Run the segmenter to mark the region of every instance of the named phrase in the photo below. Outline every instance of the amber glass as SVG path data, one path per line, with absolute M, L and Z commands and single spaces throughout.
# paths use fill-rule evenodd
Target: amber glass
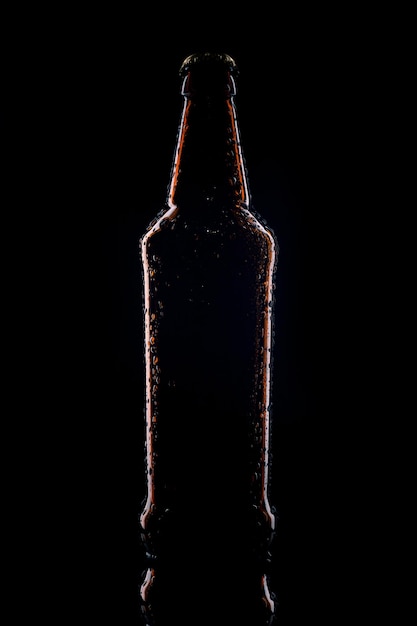
M 140 592 L 144 623 L 155 626 L 227 623 L 260 626 L 271 624 L 275 613 L 274 597 L 268 586 L 268 566 L 275 519 L 268 497 L 270 486 L 270 438 L 274 285 L 278 247 L 274 234 L 251 209 L 246 170 L 241 147 L 235 100 L 236 63 L 226 54 L 197 54 L 187 58 L 181 66 L 183 105 L 166 206 L 150 225 L 140 242 L 143 276 L 146 396 L 146 471 L 147 491 L 140 519 L 142 536 L 148 560 Z

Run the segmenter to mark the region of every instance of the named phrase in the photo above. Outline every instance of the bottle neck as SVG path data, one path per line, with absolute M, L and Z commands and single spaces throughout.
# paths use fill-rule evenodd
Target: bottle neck
M 168 195 L 168 205 L 181 211 L 194 212 L 207 209 L 212 212 L 229 210 L 249 203 L 249 193 L 241 146 L 235 105 L 232 97 L 218 96 L 213 97 L 189 98 L 185 97 L 177 144 Z

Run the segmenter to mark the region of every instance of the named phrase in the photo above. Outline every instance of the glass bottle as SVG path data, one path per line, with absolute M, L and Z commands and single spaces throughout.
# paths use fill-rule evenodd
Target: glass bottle
M 140 591 L 141 607 L 145 623 L 160 626 L 175 623 L 194 626 L 201 622 L 262 626 L 273 622 L 276 604 L 268 586 L 268 567 L 275 517 L 269 502 L 270 440 L 274 280 L 278 248 L 274 234 L 252 210 L 234 98 L 237 70 L 235 61 L 226 54 L 201 53 L 188 56 L 181 65 L 183 105 L 166 204 L 162 212 L 151 223 L 140 241 L 143 276 L 146 399 L 146 470 L 147 492 L 140 518 L 142 536 L 148 560 Z

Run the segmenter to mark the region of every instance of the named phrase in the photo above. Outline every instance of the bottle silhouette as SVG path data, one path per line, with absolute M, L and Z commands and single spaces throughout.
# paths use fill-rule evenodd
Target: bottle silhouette
M 140 518 L 141 532 L 148 560 L 140 590 L 141 609 L 145 624 L 159 626 L 210 623 L 256 626 L 272 625 L 276 613 L 273 595 L 268 588 L 268 566 L 275 519 L 268 500 L 270 455 L 270 412 L 273 324 L 273 293 L 278 245 L 271 230 L 252 212 L 234 99 L 237 69 L 234 60 L 226 54 L 205 53 L 188 56 L 181 66 L 183 109 L 165 208 L 150 225 L 140 242 L 143 273 L 146 393 L 146 468 L 147 492 Z

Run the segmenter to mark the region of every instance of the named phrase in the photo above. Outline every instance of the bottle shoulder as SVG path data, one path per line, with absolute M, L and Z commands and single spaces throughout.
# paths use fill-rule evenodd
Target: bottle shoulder
M 177 238 L 197 240 L 201 238 L 206 239 L 222 237 L 226 240 L 239 238 L 257 240 L 262 240 L 270 247 L 277 248 L 277 241 L 273 231 L 260 216 L 246 207 L 237 207 L 214 214 L 209 210 L 192 215 L 185 215 L 177 207 L 164 210 L 151 222 L 141 238 L 142 246 L 146 246 L 151 240 L 154 245 L 155 241 Z

